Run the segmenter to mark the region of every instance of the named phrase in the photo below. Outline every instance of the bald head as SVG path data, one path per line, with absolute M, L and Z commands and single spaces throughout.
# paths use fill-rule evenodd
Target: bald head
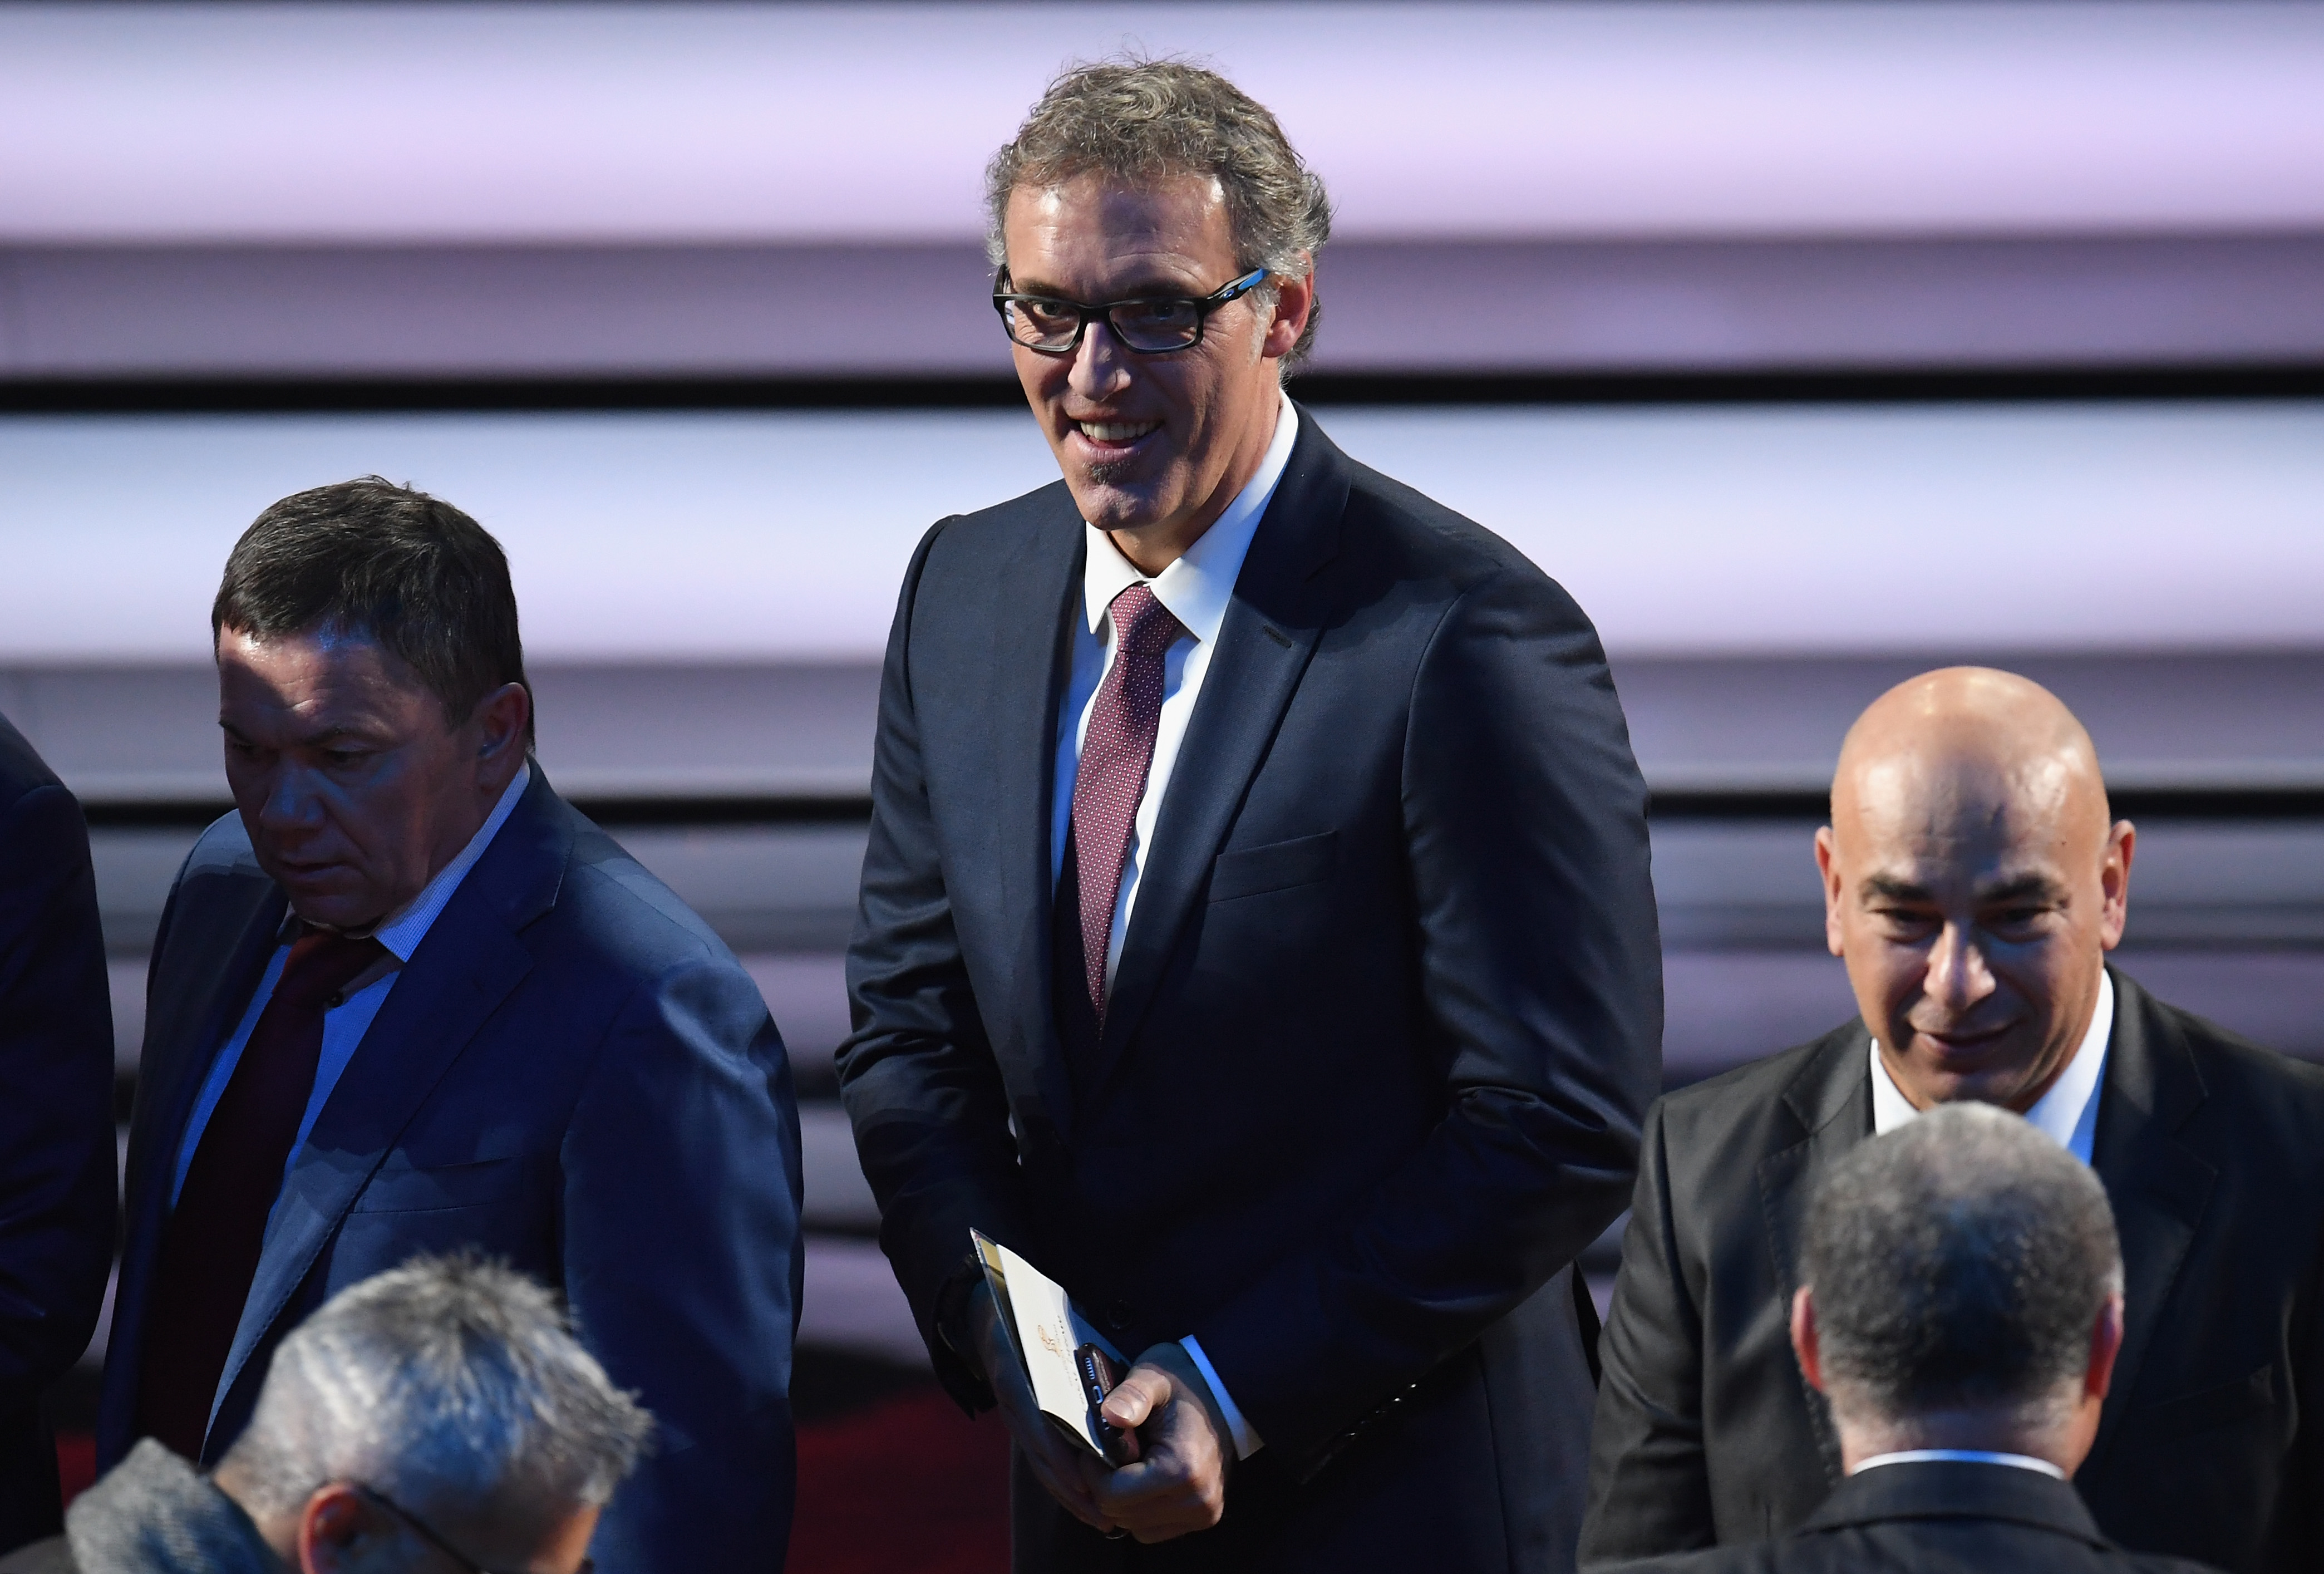
M 2083 835 L 2095 846 L 2104 841 L 2109 822 L 2105 789 L 2094 747 L 2083 726 L 2054 695 L 2024 677 L 1993 669 L 1959 666 L 1923 674 L 1887 691 L 1865 710 L 1847 734 L 1832 787 L 1834 820 L 1914 810 L 2041 819 L 2064 836 Z
M 2096 754 L 2086 730 L 2057 698 L 2023 677 L 1986 668 L 1949 668 L 1921 675 L 1885 693 L 1860 716 L 1846 737 L 1832 789 L 1832 825 L 1817 835 L 1831 949 L 1846 960 L 1859 1008 L 1898 1087 L 1920 1107 L 1966 1097 L 2024 1110 L 2046 1091 L 2078 1048 L 2097 1004 L 2102 955 L 2122 936 L 2134 829 L 2111 820 Z

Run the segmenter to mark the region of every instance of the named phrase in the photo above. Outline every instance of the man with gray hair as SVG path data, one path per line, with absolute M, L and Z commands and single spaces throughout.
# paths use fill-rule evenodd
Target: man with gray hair
M 2057 1571 L 2197 1570 L 2201 1565 L 2124 1552 L 2104 1538 L 2069 1481 L 2090 1449 L 2124 1334 L 2123 1263 L 2104 1187 L 2088 1168 L 2031 1124 L 1987 1105 L 1949 1104 L 1855 1149 L 1827 1172 L 1808 1208 L 1801 1286 L 1791 1305 L 1790 1337 L 1803 1376 L 1830 1402 L 1846 1478 L 1800 1529 L 1782 1541 L 1679 1554 L 1619 1566 L 1629 1574 L 1803 1574 L 1942 1569 Z
M 1216 73 L 1180 61 L 1125 60 L 1074 69 L 1056 81 L 988 171 L 996 312 L 1062 483 L 930 530 L 908 567 L 882 681 L 871 834 L 849 972 L 855 1031 L 839 1054 L 843 1088 L 891 1259 L 944 1382 L 966 1406 L 998 1405 L 1015 1444 L 1012 1532 L 1018 1569 L 1555 1569 L 1572 1565 L 1592 1380 L 1572 1258 L 1619 1209 L 1658 1073 L 1661 986 L 1641 783 L 1597 635 L 1569 596 L 1502 540 L 1343 455 L 1281 385 L 1312 340 L 1329 202 L 1269 112 Z M 1055 1432 L 1034 1404 L 970 1250 L 973 1228 L 1011 1246 L 1064 1284 L 1133 1365 L 1103 1409 L 1141 1453 L 1117 1469 Z
M 286 1568 L 309 1574 L 345 1570 L 571 1573 L 589 1568 L 586 1550 L 601 1510 L 640 1455 L 652 1422 L 576 1339 L 550 1292 L 515 1271 L 468 1256 L 419 1259 L 341 1292 L 278 1346 L 250 1423 L 209 1478 L 150 1438 L 69 1510 L 66 1534 L 0 1563 L 4 1574 L 257 1574 Z

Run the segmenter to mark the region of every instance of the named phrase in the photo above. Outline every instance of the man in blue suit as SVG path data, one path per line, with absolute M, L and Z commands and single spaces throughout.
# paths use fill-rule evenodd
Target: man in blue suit
M 611 1505 L 595 1537 L 596 1563 L 611 1574 L 781 1567 L 791 1514 L 795 1452 L 787 1390 L 801 1275 L 798 1121 L 783 1044 L 750 977 L 696 915 L 554 792 L 528 753 L 533 726 L 508 569 L 496 542 L 448 505 L 373 477 L 295 495 L 264 512 L 233 551 L 213 612 L 226 768 L 238 811 L 206 831 L 178 877 L 157 938 L 126 1181 L 127 1231 L 100 1425 L 101 1468 L 147 1435 L 202 1463 L 215 1463 L 246 1422 L 275 1343 L 336 1291 L 420 1254 L 475 1249 L 561 1288 L 598 1360 L 659 1418 L 658 1449 Z
M 0 718 L 0 1552 L 57 1532 L 61 1514 L 56 1454 L 40 1403 L 42 1391 L 78 1360 L 97 1325 L 112 1252 L 115 1212 L 112 1030 L 107 979 L 88 834 L 78 804 L 22 736 Z
M 1314 325 L 1314 256 L 1329 226 L 1324 195 L 1267 111 L 1213 73 L 1173 61 L 1088 67 L 1060 79 L 991 168 L 997 309 L 1063 484 L 931 529 L 908 566 L 885 665 L 843 1088 L 890 1255 L 944 1380 L 966 1405 L 998 1404 L 1015 1443 L 1013 1551 L 1019 1569 L 1499 1570 L 1570 1568 L 1580 1521 L 1592 1387 L 1573 1257 L 1620 1210 L 1659 1069 L 1660 979 L 1642 786 L 1597 635 L 1572 598 L 1503 541 L 1342 454 L 1280 386 Z M 1135 1365 L 1107 1404 L 1109 1420 L 1140 1430 L 1141 1459 L 1111 1471 L 1041 1420 L 969 1254 L 975 1227 L 1061 1281 Z

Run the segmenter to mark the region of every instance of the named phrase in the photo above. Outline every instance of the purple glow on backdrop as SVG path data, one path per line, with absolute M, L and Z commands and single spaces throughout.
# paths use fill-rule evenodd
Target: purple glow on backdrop
M 1061 60 L 1136 45 L 1209 55 L 1270 104 L 1336 190 L 1347 236 L 2071 231 L 2315 227 L 2324 218 L 2324 7 L 2276 4 L 1719 4 L 1506 5 L 12 5 L 0 8 L 0 239 L 28 240 L 770 240 L 955 238 L 976 234 L 979 167 Z

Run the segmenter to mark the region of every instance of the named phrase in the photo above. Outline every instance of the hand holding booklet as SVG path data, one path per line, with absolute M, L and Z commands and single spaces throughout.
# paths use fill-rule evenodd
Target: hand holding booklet
M 1138 1458 L 1136 1437 L 1105 1421 L 1099 1407 L 1127 1366 L 1121 1356 L 1073 1303 L 1062 1287 L 1009 1248 L 972 1229 L 973 1243 L 999 1310 L 1001 1329 L 1028 1380 L 1037 1405 L 1054 1424 L 1111 1465 L 1127 1464 Z

